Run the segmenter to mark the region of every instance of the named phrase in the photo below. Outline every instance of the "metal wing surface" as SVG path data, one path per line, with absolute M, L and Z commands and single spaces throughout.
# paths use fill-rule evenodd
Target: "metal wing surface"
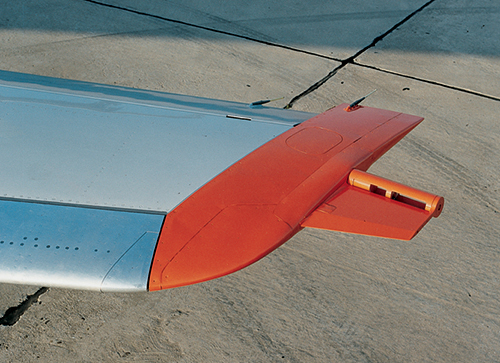
M 145 290 L 153 253 L 164 216 L 201 186 L 246 155 L 296 124 L 310 118 L 310 114 L 272 109 L 252 109 L 243 104 L 34 76 L 0 71 L 0 281 L 99 290 Z

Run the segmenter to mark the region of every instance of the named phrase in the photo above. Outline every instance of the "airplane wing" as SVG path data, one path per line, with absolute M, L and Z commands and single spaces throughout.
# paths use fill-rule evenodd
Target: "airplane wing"
M 238 270 L 262 258 L 305 227 L 319 228 L 405 239 L 413 237 L 432 216 L 439 216 L 444 199 L 365 173 L 368 167 L 423 120 L 419 117 L 361 106 L 344 109 L 347 105 L 340 105 L 318 116 L 295 111 L 254 107 L 236 103 L 20 74 L 0 71 L 0 278 L 0 282 L 110 291 L 133 291 L 156 290 L 191 284 L 219 277 Z

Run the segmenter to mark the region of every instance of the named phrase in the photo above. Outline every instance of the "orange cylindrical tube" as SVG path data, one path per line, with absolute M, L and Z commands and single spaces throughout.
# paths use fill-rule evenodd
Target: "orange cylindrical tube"
M 350 185 L 372 192 L 377 189 L 383 189 L 386 197 L 395 199 L 399 195 L 421 202 L 425 205 L 425 210 L 431 213 L 433 217 L 438 217 L 443 209 L 444 203 L 444 197 L 439 196 L 416 189 L 387 179 L 355 169 L 350 173 L 348 181 Z

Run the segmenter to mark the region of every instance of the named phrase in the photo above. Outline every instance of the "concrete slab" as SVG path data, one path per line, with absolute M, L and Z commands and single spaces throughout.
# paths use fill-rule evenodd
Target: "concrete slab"
M 2 15 L 10 28 L 0 30 L 0 44 L 3 48 L 0 58 L 2 69 L 6 70 L 148 89 L 242 102 L 251 102 L 263 99 L 285 98 L 275 103 L 275 107 L 283 107 L 287 101 L 339 63 L 332 61 L 253 42 L 245 42 L 240 39 L 199 29 L 159 21 L 108 8 L 99 7 L 92 4 L 79 2 L 69 10 L 72 17 L 71 21 L 60 23 L 57 19 L 67 19 L 60 12 L 66 2 L 60 1 L 50 1 L 54 8 L 59 3 L 56 14 L 47 11 L 48 20 L 41 16 L 36 1 L 26 6 L 19 17 L 15 7 L 8 7 Z M 23 24 L 31 22 L 23 19 L 33 12 L 35 30 L 26 30 Z M 113 23 L 106 32 L 102 24 Z M 38 22 L 45 24 L 36 30 Z M 43 29 L 50 26 L 54 28 L 50 30 Z M 145 23 L 138 25 L 141 20 Z
M 99 32 L 103 27 L 114 28 L 117 24 L 113 18 L 120 13 L 118 25 L 128 17 L 124 12 L 116 9 L 109 11 L 99 3 L 130 9 L 144 14 L 148 14 L 234 34 L 252 39 L 284 45 L 338 59 L 344 59 L 370 43 L 374 37 L 381 34 L 424 4 L 424 0 L 414 1 L 366 2 L 361 0 L 351 1 L 347 4 L 336 1 L 325 2 L 321 0 L 303 2 L 293 1 L 271 2 L 267 1 L 235 2 L 172 1 L 166 2 L 158 0 L 140 2 L 129 0 L 103 0 L 99 1 L 82 1 L 77 5 L 86 13 L 80 13 L 77 19 L 63 16 L 55 22 L 46 22 L 42 19 L 55 18 L 66 11 L 65 6 L 59 6 L 59 1 L 48 1 L 49 8 L 39 12 L 34 23 L 20 19 L 25 30 L 44 30 L 61 32 L 74 31 L 93 33 Z M 106 17 L 106 21 L 94 27 L 93 12 L 102 13 L 98 18 Z M 29 1 L 24 6 L 27 12 L 38 9 L 42 5 Z M 131 23 L 132 30 L 136 21 L 154 22 L 153 18 L 145 16 L 138 16 Z M 81 23 L 78 19 L 89 20 Z
M 397 29 L 374 47 L 357 58 L 360 63 L 404 74 L 471 90 L 495 97 L 500 100 L 500 38 L 496 35 L 500 34 L 500 7 L 497 2 L 486 0 L 476 1 L 472 4 L 457 0 L 441 0 L 433 3 L 419 14 Z
M 69 361 L 151 361 L 366 362 L 419 361 L 445 362 L 468 361 L 494 362 L 500 360 L 499 255 L 499 145 L 499 102 L 470 94 L 353 65 L 345 65 L 322 86 L 296 102 L 293 108 L 319 112 L 342 102 L 354 100 L 376 88 L 364 104 L 424 116 L 427 120 L 372 167 L 372 173 L 446 196 L 444 214 L 432 221 L 412 242 L 406 242 L 317 231 L 305 231 L 261 261 L 230 276 L 197 285 L 160 292 L 134 295 L 108 294 L 51 289 L 12 326 L 0 326 L 0 361 L 64 362 Z M 11 70 L 248 102 L 267 97 L 287 96 L 278 107 L 319 80 L 339 64 L 333 61 L 178 24 L 174 25 L 92 5 L 88 1 L 45 1 L 1 4 L 0 14 L 11 23 L 0 22 L 0 69 Z M 385 15 L 389 6 L 406 6 L 409 13 L 422 4 L 371 2 L 367 10 L 355 10 L 340 2 L 315 2 L 306 8 L 300 3 L 275 3 L 249 9 L 239 1 L 224 8 L 197 2 L 169 3 L 168 13 L 223 30 L 228 29 L 328 54 L 332 49 L 341 58 L 352 55 L 401 19 Z M 392 43 L 377 54 L 392 71 L 406 70 L 419 46 L 405 33 L 397 40 L 395 32 L 378 44 Z M 456 2 L 437 0 L 432 5 L 440 9 L 443 26 L 430 49 L 442 49 L 457 36 Z M 17 304 L 38 288 L 2 285 L 0 289 L 0 313 Z M 468 65 L 480 58 L 490 66 L 476 69 L 481 79 L 492 80 L 498 73 L 497 63 L 488 61 L 488 55 L 457 50 Z M 417 77 L 427 77 L 421 70 L 443 59 L 436 50 L 418 58 L 423 67 L 415 66 Z M 460 66 L 441 80 L 457 86 L 470 69 Z M 414 20 L 436 30 L 432 12 L 420 12 Z M 333 25 L 327 16 L 356 13 L 360 15 Z M 156 3 L 123 2 L 119 4 L 157 11 Z M 380 66 L 371 57 L 368 50 L 359 60 L 370 65 Z M 333 28 L 343 35 L 333 40 L 329 38 Z M 393 63 L 388 58 L 397 53 Z
M 51 43 L 58 43 L 88 37 L 94 37 L 106 34 L 114 34 L 122 32 L 126 26 L 128 33 L 140 32 L 145 30 L 158 28 L 158 22 L 153 19 L 139 19 L 131 14 L 121 14 L 118 18 L 112 13 L 83 1 L 74 1 L 66 3 L 57 0 L 40 2 L 34 1 L 24 1 L 20 3 L 10 3 L 5 1 L 1 2 L 0 24 L 1 33 L 0 44 L 2 51 L 10 49 L 24 49 L 29 53 L 28 47 L 33 45 L 42 46 Z

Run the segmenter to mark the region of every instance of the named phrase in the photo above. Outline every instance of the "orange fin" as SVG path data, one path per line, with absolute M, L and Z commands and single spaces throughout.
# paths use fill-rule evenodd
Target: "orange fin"
M 443 207 L 444 199 L 440 197 L 357 170 L 352 170 L 347 183 L 342 187 L 331 197 L 314 211 L 301 223 L 301 227 L 308 227 L 398 239 L 409 240 L 415 236 L 431 218 L 439 215 Z

